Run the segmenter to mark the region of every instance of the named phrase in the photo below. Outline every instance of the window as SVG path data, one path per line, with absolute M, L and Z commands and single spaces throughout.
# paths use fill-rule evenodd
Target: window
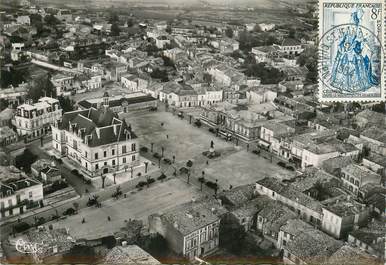
M 98 153 L 95 153 L 95 159 L 98 159 Z
M 31 190 L 29 193 L 29 198 L 31 199 L 33 196 L 33 194 Z
M 134 142 L 131 146 L 131 150 L 134 151 L 136 151 L 136 145 Z
M 123 163 L 126 163 L 126 158 L 125 156 L 122 160 Z
M 85 152 L 85 156 L 87 159 L 88 155 L 88 152 L 86 150 Z
M 107 151 L 104 151 L 103 155 L 104 153 L 104 157 L 107 157 Z
M 112 154 L 114 157 L 115 153 L 115 149 L 112 149 Z
M 104 162 L 104 166 L 107 166 L 107 162 Z
M 95 170 L 98 170 L 99 169 L 99 165 L 97 163 L 95 166 Z
M 75 140 L 73 140 L 73 147 L 76 151 L 77 149 L 77 141 Z
M 127 152 L 125 144 L 123 147 L 122 145 L 122 152 L 123 154 Z
M 115 166 L 115 159 L 112 160 L 112 165 Z
M 136 156 L 134 154 L 132 157 L 132 161 L 135 161 L 136 160 Z

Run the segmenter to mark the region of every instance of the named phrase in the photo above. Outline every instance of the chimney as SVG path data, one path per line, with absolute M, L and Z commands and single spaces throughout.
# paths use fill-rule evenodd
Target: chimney
M 100 128 L 97 127 L 95 130 L 98 138 L 100 138 Z
M 115 124 L 113 125 L 114 135 L 117 135 L 117 124 Z
M 122 241 L 121 245 L 122 243 L 122 246 L 125 246 L 123 247 L 127 246 L 127 241 Z

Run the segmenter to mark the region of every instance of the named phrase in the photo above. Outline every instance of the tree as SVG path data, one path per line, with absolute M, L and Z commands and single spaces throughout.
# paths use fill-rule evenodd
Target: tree
M 253 31 L 256 32 L 262 32 L 262 30 L 260 26 L 261 25 L 256 24 L 254 27 Z
M 101 176 L 102 180 L 102 188 L 103 190 L 105 186 L 105 182 L 106 176 L 104 175 Z
M 167 70 L 161 70 L 157 68 L 149 75 L 153 78 L 162 80 L 160 81 L 163 82 L 168 82 L 169 80 L 168 75 L 166 71 Z
M 243 249 L 243 245 L 239 242 L 243 242 L 246 235 L 244 228 L 238 224 L 232 221 L 232 219 L 228 218 L 224 218 L 220 221 L 219 232 L 219 245 L 234 254 L 240 254 Z
M 3 98 L 1 98 L 0 101 L 0 111 L 1 111 L 7 108 L 9 104 L 8 100 Z
M 134 20 L 131 18 L 129 18 L 126 23 L 128 28 L 135 26 L 134 25 Z
M 213 78 L 211 74 L 210 76 L 210 74 L 205 72 L 203 75 L 203 81 L 209 84 L 211 84 L 213 82 Z
M 73 205 L 76 213 L 78 213 L 79 207 L 79 203 L 78 202 L 74 202 Z
M 111 11 L 110 16 L 108 22 L 111 24 L 115 23 L 119 21 L 119 18 L 117 14 L 118 13 L 112 12 Z
M 63 111 L 63 112 L 67 112 L 75 110 L 74 105 L 75 105 L 75 101 L 69 98 L 70 97 L 58 96 L 59 103 Z
M 54 15 L 50 14 L 51 15 L 48 15 L 44 17 L 44 21 L 46 25 L 55 27 L 57 25 L 61 23 L 59 19 L 57 19 Z
M 191 168 L 193 166 L 193 162 L 190 160 L 188 160 L 186 164 L 187 167 Z
M 111 30 L 110 35 L 113 36 L 119 36 L 120 34 L 120 30 L 119 26 L 116 22 L 111 25 Z
M 50 80 L 50 76 L 49 75 L 45 75 L 44 77 L 36 79 L 31 83 L 28 89 L 27 98 L 29 98 L 33 100 L 33 101 L 37 101 L 40 98 L 45 96 L 49 96 L 56 97 L 56 90 L 55 90 L 53 85 Z
M 74 261 L 74 259 L 76 259 L 76 263 L 91 263 L 96 261 L 97 259 L 96 254 L 94 248 L 86 245 L 75 245 L 71 247 L 71 248 L 68 252 L 64 253 L 63 256 L 64 260 L 67 261 L 66 263 L 70 261 Z
M 233 38 L 234 33 L 233 35 L 233 29 L 229 27 L 227 27 L 225 31 L 225 35 L 229 38 Z
M 15 161 L 15 166 L 20 169 L 23 169 L 26 173 L 30 173 L 31 171 L 31 165 L 36 161 L 38 157 L 29 150 L 28 148 L 24 150 L 23 154 L 16 156 Z
M 283 80 L 285 77 L 284 73 L 277 69 L 272 67 L 273 68 L 266 67 L 266 63 L 257 63 L 259 64 L 254 64 L 248 65 L 246 71 L 245 69 L 245 74 L 248 76 L 258 77 L 261 79 L 261 83 L 264 84 L 276 84 Z

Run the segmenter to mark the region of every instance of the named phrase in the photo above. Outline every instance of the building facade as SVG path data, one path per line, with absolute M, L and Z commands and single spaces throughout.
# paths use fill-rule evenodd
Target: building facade
M 21 136 L 25 136 L 27 140 L 32 140 L 43 136 L 47 134 L 51 131 L 51 124 L 53 124 L 57 121 L 61 119 L 62 114 L 62 110 L 57 99 L 52 98 L 48 97 L 43 97 L 38 100 L 38 102 L 34 104 L 30 102 L 21 105 L 17 107 L 16 114 L 14 119 L 14 123 L 17 129 L 17 133 Z
M 137 137 L 128 124 L 123 120 L 118 119 L 117 115 L 108 109 L 108 105 L 103 107 L 105 108 L 98 110 L 94 108 L 69 112 L 64 114 L 61 122 L 58 122 L 52 126 L 53 136 L 53 146 L 58 156 L 66 156 L 80 166 L 79 170 L 91 179 L 108 173 L 121 172 L 130 168 L 139 166 L 140 162 L 138 141 Z

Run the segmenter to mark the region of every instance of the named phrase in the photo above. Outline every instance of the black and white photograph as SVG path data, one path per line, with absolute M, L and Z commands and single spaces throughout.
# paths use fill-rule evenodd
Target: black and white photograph
M 0 0 L 0 264 L 167 265 L 384 265 L 386 249 L 386 72 L 386 0 Z

